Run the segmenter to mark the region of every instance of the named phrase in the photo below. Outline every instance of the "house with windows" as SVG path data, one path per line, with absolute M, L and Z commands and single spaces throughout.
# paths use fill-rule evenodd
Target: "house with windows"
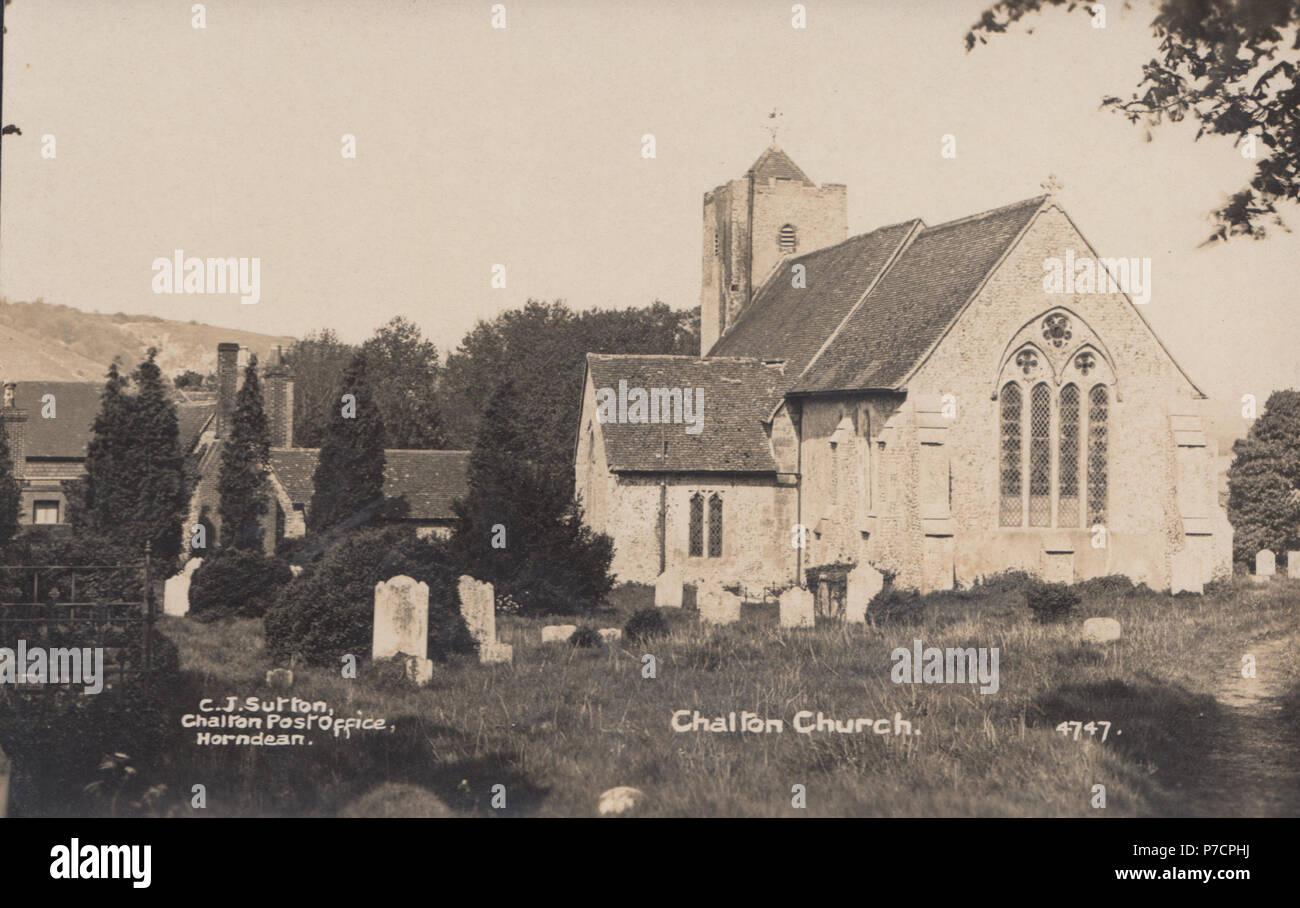
M 917 218 L 847 238 L 844 187 L 815 184 L 774 144 L 744 176 L 704 195 L 700 357 L 589 355 L 575 453 L 575 483 L 591 527 L 613 536 L 618 579 L 651 583 L 665 569 L 680 571 L 687 582 L 738 585 L 752 593 L 795 583 L 841 582 L 846 569 L 863 562 L 895 574 L 895 584 L 927 591 L 963 586 L 1004 570 L 1023 570 L 1056 582 L 1120 573 L 1158 589 L 1193 589 L 1230 572 L 1232 531 L 1218 494 L 1217 453 L 1205 430 L 1206 397 L 1165 348 L 1117 276 L 1119 262 L 1100 259 L 1065 211 L 1048 195 L 932 226 Z M 676 418 L 673 389 L 695 389 L 697 427 Z M 1046 277 L 1063 262 L 1089 263 L 1091 279 L 1055 283 Z

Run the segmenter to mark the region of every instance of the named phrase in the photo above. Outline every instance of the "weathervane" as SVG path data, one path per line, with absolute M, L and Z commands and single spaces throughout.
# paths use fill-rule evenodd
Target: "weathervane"
M 777 121 L 783 116 L 775 106 L 772 111 L 767 116 L 769 123 L 764 127 L 768 131 L 773 145 L 776 145 L 776 138 L 780 125 Z

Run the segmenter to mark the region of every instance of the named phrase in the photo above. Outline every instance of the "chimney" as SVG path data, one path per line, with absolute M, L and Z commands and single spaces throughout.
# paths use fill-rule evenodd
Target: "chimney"
M 4 384 L 2 402 L 0 402 L 0 431 L 3 431 L 8 448 L 14 477 L 21 480 L 25 475 L 26 460 L 25 449 L 25 440 L 27 412 L 16 407 L 16 384 L 11 381 Z
M 238 384 L 238 361 L 240 346 L 236 343 L 224 342 L 218 344 L 217 365 L 217 382 L 218 392 L 217 407 L 216 436 L 220 438 L 225 437 L 233 413 Z
M 293 447 L 294 378 L 283 362 L 282 348 L 277 345 L 271 353 L 268 367 L 265 373 L 265 398 L 269 433 L 272 447 Z

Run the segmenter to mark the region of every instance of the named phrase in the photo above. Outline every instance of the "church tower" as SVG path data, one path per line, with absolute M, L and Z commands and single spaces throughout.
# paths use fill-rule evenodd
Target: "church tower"
M 740 313 L 784 256 L 801 254 L 841 242 L 847 237 L 846 185 L 840 184 L 816 184 L 773 142 L 741 178 L 720 185 L 704 195 L 701 309 L 701 355 L 705 355 L 735 322 Z

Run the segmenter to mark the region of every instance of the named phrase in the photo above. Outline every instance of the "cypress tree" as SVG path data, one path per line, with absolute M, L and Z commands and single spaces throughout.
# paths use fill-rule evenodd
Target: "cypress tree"
M 125 517 L 126 485 L 127 476 L 123 465 L 129 453 L 130 410 L 131 402 L 126 392 L 128 381 L 121 373 L 115 360 L 109 367 L 98 413 L 92 425 L 92 434 L 88 443 L 81 523 L 88 529 L 98 533 L 112 532 Z
M 321 446 L 318 464 L 313 478 L 314 492 L 308 516 L 308 527 L 314 533 L 323 532 L 382 502 L 385 464 L 384 442 L 385 428 L 369 385 L 365 357 L 356 354 L 345 371 L 341 387 L 332 407 L 329 425 Z
M 0 425 L 0 548 L 4 547 L 15 535 L 18 528 L 21 503 L 21 493 L 19 484 L 16 479 L 14 466 L 3 427 Z
M 130 408 L 130 455 L 126 463 L 131 482 L 127 490 L 130 501 L 127 511 L 133 528 L 131 541 L 140 547 L 151 541 L 154 556 L 166 559 L 178 556 L 182 545 L 182 527 L 186 506 L 183 455 L 180 446 L 177 415 L 164 378 L 155 361 L 157 350 L 150 347 L 146 360 L 141 363 L 131 377 L 138 389 Z
M 236 398 L 230 435 L 223 445 L 218 482 L 221 546 L 260 552 L 263 540 L 262 516 L 267 512 L 267 475 L 269 467 L 270 436 L 256 367 L 258 359 L 254 355 L 245 370 L 243 384 Z

